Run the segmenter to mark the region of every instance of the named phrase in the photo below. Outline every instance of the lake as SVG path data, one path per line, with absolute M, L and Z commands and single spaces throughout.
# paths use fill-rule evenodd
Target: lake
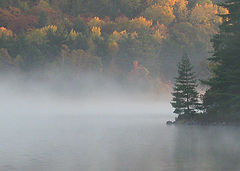
M 213 126 L 166 126 L 165 123 L 171 116 L 158 114 L 110 115 L 79 115 L 75 114 L 43 115 L 22 115 L 9 115 L 0 121 L 0 170 L 5 171 L 10 171 L 14 170 L 21 171 L 67 171 L 65 170 L 77 171 L 81 170 L 88 171 L 193 171 L 236 171 L 240 170 L 240 128 L 228 126 L 223 127 Z

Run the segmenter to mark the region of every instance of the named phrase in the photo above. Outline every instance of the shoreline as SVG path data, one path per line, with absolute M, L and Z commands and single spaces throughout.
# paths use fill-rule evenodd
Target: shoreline
M 240 122 L 235 122 L 219 121 L 201 121 L 185 120 L 179 120 L 177 121 L 167 121 L 166 124 L 168 126 L 172 126 L 172 125 L 176 126 L 181 125 L 196 126 L 240 126 Z

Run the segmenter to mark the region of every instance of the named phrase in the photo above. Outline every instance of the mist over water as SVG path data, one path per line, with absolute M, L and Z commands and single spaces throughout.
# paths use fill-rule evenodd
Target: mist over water
M 1 113 L 8 113 L 11 115 L 27 115 L 29 114 L 33 116 L 42 115 L 61 115 L 61 114 L 90 116 L 91 115 L 100 115 L 98 116 L 110 115 L 109 117 L 117 115 L 144 115 L 147 113 L 150 115 L 159 115 L 168 114 L 172 111 L 169 101 L 170 99 L 169 92 L 162 92 L 157 94 L 151 90 L 141 89 L 137 85 L 131 87 L 128 85 L 108 78 L 92 74 L 77 80 L 68 80 L 64 77 L 55 79 L 37 78 L 37 74 L 30 77 L 24 77 L 20 75 L 14 76 L 0 77 L 1 81 L 0 90 L 0 100 L 2 107 L 0 110 Z
M 57 170 L 63 171 L 68 170 L 87 170 L 91 171 L 100 170 L 112 171 L 117 170 L 159 171 L 192 170 L 200 171 L 205 170 L 217 171 L 222 170 L 240 170 L 240 139 L 238 127 L 221 127 L 173 126 L 169 127 L 164 124 L 168 120 L 173 120 L 174 116 L 169 102 L 170 98 L 168 93 L 156 94 L 134 89 L 106 78 L 93 77 L 89 79 L 75 81 L 66 81 L 64 77 L 53 80 L 39 79 L 36 75 L 34 79 L 26 79 L 22 77 L 1 77 L 0 96 L 0 170 L 13 170 L 36 171 L 44 170 L 48 171 Z

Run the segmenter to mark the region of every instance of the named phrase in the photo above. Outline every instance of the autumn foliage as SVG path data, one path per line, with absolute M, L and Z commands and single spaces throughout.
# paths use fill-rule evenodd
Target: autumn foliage
M 192 57 L 193 64 L 204 63 L 209 54 L 212 49 L 210 41 L 211 36 L 218 32 L 218 26 L 222 23 L 222 19 L 216 14 L 224 14 L 229 11 L 209 1 L 196 3 L 192 4 L 191 1 L 183 0 L 167 0 L 159 1 L 145 0 L 141 1 L 135 0 L 122 0 L 116 1 L 98 0 L 82 1 L 74 0 L 70 1 L 66 0 L 44 0 L 32 1 L 24 0 L 16 2 L 11 0 L 6 3 L 2 2 L 0 10 L 0 49 L 2 49 L 2 58 L 6 57 L 10 59 L 12 66 L 24 71 L 28 71 L 34 68 L 45 68 L 63 66 L 67 66 L 74 69 L 79 73 L 89 70 L 101 72 L 113 72 L 122 80 L 127 80 L 132 79 L 137 84 L 136 79 L 145 82 L 160 80 L 164 82 L 168 80 L 176 73 L 175 66 L 179 60 L 182 52 L 187 51 Z M 200 71 L 202 66 L 197 66 L 196 69 Z

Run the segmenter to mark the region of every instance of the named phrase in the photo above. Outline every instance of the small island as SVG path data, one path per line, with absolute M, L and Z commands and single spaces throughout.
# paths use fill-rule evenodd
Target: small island
M 240 34 L 239 30 L 240 26 L 240 2 L 235 0 L 231 0 L 220 5 L 228 10 L 228 14 L 221 15 L 223 22 L 218 29 L 220 30 L 212 39 L 213 47 L 214 51 L 212 56 L 209 60 L 209 65 L 212 75 L 209 79 L 200 81 L 200 83 L 205 85 L 208 87 L 206 91 L 203 95 L 199 95 L 197 89 L 198 85 L 195 73 L 192 71 L 193 67 L 190 62 L 190 60 L 186 54 L 183 56 L 181 61 L 178 65 L 178 75 L 175 79 L 175 83 L 173 88 L 171 105 L 175 109 L 174 113 L 178 115 L 174 122 L 168 120 L 167 125 L 177 124 L 198 125 L 240 125 L 240 49 Z

